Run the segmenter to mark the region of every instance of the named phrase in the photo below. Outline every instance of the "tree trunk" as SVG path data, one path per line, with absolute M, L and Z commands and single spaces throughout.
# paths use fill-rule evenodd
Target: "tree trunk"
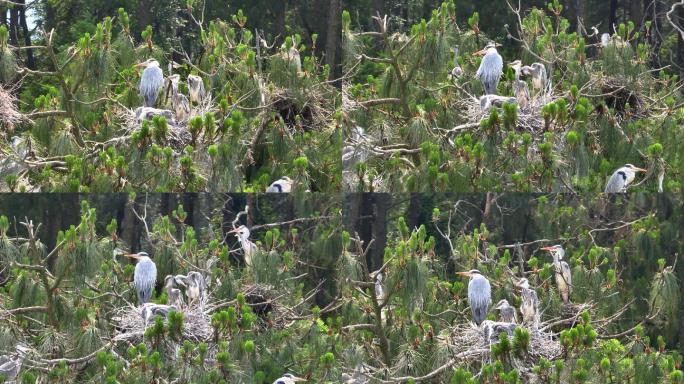
M 341 43 L 342 38 L 341 33 L 341 0 L 330 0 L 330 6 L 327 21 L 328 28 L 327 31 L 326 54 L 326 58 L 325 62 L 330 65 L 331 69 L 329 80 L 335 80 L 334 84 L 337 88 L 341 88 L 342 69 L 341 58 L 342 54 Z
M 609 31 L 612 35 L 615 31 L 617 20 L 618 0 L 610 0 L 610 6 L 608 24 Z
M 30 30 L 29 30 L 26 18 L 26 6 L 20 6 L 19 14 L 21 27 L 23 31 L 24 39 L 24 43 L 27 47 L 32 45 L 31 41 Z M 32 49 L 26 49 L 27 61 L 27 67 L 30 69 L 36 69 L 34 57 Z M 25 4 L 25 0 L 19 0 L 18 2 L 21 4 Z
M 274 42 L 276 46 L 280 46 L 284 41 L 285 36 L 286 32 L 286 23 L 287 1 L 275 1 L 271 6 L 274 13 L 274 23 L 275 33 L 277 37 Z
M 139 30 L 144 30 L 147 26 L 152 24 L 153 18 L 151 13 L 152 1 L 150 0 L 139 0 L 138 10 L 136 14 L 138 20 L 138 24 Z
M 18 36 L 19 24 L 19 16 L 17 6 L 10 9 L 9 33 L 9 38 L 10 44 L 14 46 L 18 46 L 18 42 L 19 40 Z

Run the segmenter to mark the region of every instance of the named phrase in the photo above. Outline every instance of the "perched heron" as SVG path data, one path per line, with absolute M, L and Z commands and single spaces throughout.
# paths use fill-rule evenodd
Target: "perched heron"
M 499 311 L 499 318 L 501 322 L 513 323 L 517 323 L 517 316 L 516 309 L 510 305 L 506 299 L 501 299 L 494 308 Z
M 605 47 L 604 48 L 608 46 L 611 40 L 611 35 L 608 33 L 603 33 L 601 36 L 601 47 Z
M 5 381 L 2 382 L 9 383 L 15 383 L 20 371 L 24 361 L 26 353 L 28 352 L 28 348 L 20 344 L 15 346 L 16 354 L 10 355 L 0 355 L 0 375 Z
M 187 97 L 183 94 L 179 92 L 179 86 L 180 76 L 177 74 L 173 74 L 175 75 L 169 76 L 169 79 L 171 83 L 172 93 L 172 102 L 177 121 L 186 121 L 191 111 L 190 103 Z
M 138 260 L 134 273 L 134 283 L 140 304 L 145 304 L 151 299 L 153 290 L 156 282 L 157 269 L 155 264 L 146 252 L 140 252 L 136 254 L 125 254 L 124 256 Z
M 539 316 L 539 308 L 538 310 L 539 301 L 537 293 L 535 290 L 530 288 L 529 281 L 525 278 L 521 278 L 516 285 L 522 290 L 520 310 L 522 314 L 524 324 L 531 324 L 535 329 L 538 327 L 540 319 Z
M 475 53 L 475 55 L 484 55 L 480 65 L 476 73 L 476 77 L 480 80 L 485 90 L 485 94 L 496 94 L 497 87 L 503 72 L 503 60 L 496 48 L 497 45 L 493 42 L 489 42 L 485 48 Z
M 185 287 L 185 291 L 188 298 L 188 302 L 200 302 L 204 298 L 206 287 L 206 282 L 204 276 L 200 272 L 194 271 L 190 271 L 187 276 L 181 275 L 176 275 L 175 278 L 181 286 Z
M 463 71 L 459 64 L 458 59 L 459 46 L 453 46 L 452 50 L 454 54 L 454 66 L 451 71 L 449 75 L 449 78 L 453 81 L 462 76 L 463 72 Z
M 360 145 L 345 145 L 342 150 L 342 159 L 343 169 L 346 170 L 354 171 L 353 166 L 361 162 L 366 162 L 368 156 L 368 152 L 365 148 Z
M 245 262 L 246 265 L 251 266 L 252 264 L 252 256 L 256 253 L 257 249 L 256 244 L 249 240 L 250 230 L 246 226 L 242 225 L 237 228 L 232 230 L 227 233 L 235 233 L 235 235 L 238 239 L 240 243 L 243 250 Z
M 479 325 L 485 320 L 491 303 L 491 287 L 489 282 L 477 269 L 473 269 L 466 272 L 457 272 L 457 274 L 470 277 L 468 288 L 468 297 L 474 322 Z
M 306 379 L 295 376 L 294 375 L 290 373 L 286 373 L 280 378 L 273 382 L 273 384 L 292 384 L 296 382 L 299 382 L 306 381 Z
M 175 276 L 171 275 L 167 275 L 165 279 L 165 289 L 167 293 L 167 303 L 178 308 L 182 308 L 185 304 L 183 298 L 182 292 L 179 288 L 179 282 Z
M 167 318 L 169 311 L 178 309 L 175 306 L 150 303 L 145 303 L 140 309 L 140 314 L 143 319 L 146 326 L 152 320 L 156 317 L 159 316 L 165 319 Z
M 607 183 L 605 189 L 605 194 L 620 193 L 625 193 L 630 183 L 634 181 L 637 172 L 646 172 L 646 169 L 639 168 L 631 164 L 626 164 L 626 165 L 618 169 L 612 174 Z
M 283 58 L 290 64 L 290 68 L 295 69 L 297 74 L 298 74 L 302 71 L 300 54 L 296 46 L 297 44 L 296 40 L 293 35 L 291 38 L 291 46 L 287 52 L 283 54 Z M 286 44 L 283 44 L 282 49 L 286 48 Z
M 190 101 L 194 103 L 201 103 L 205 97 L 206 93 L 204 83 L 201 77 L 194 75 L 189 75 L 187 80 L 188 82 L 188 88 L 190 97 Z
M 532 77 L 532 83 L 534 90 L 538 93 L 543 91 L 546 89 L 548 82 L 548 78 L 546 68 L 542 63 L 532 63 L 530 66 L 523 66 L 521 69 L 521 74 Z
M 139 88 L 140 93 L 144 100 L 144 107 L 154 107 L 159 93 L 163 87 L 164 83 L 164 79 L 163 72 L 158 61 L 154 59 L 148 59 L 148 60 L 137 65 L 137 67 L 145 67 L 140 81 Z
M 30 140 L 19 136 L 14 136 L 11 138 L 11 142 L 10 146 L 12 150 L 19 160 L 21 161 L 25 160 L 31 151 L 30 144 Z
M 380 306 L 383 306 L 385 302 L 386 298 L 386 294 L 383 281 L 384 277 L 383 273 L 381 272 L 376 275 L 375 280 L 375 293 L 377 301 Z
M 572 274 L 569 265 L 563 259 L 565 252 L 561 245 L 552 245 L 554 246 L 544 247 L 540 249 L 550 252 L 553 258 L 553 262 L 555 273 L 555 280 L 563 301 L 565 303 L 569 303 L 569 297 L 572 291 Z
M 293 182 L 288 176 L 284 176 L 279 179 L 275 181 L 266 189 L 266 193 L 290 193 L 292 189 Z
M 515 72 L 515 79 L 513 82 L 513 90 L 518 103 L 520 107 L 524 109 L 528 106 L 530 98 L 529 89 L 526 81 L 520 80 L 522 64 L 521 60 L 516 60 L 508 65 L 513 68 Z
M 152 120 L 156 116 L 163 116 L 167 121 L 171 121 L 173 118 L 173 112 L 169 110 L 153 108 L 154 107 L 138 107 L 135 111 L 135 115 L 138 122 L 142 122 L 144 120 Z

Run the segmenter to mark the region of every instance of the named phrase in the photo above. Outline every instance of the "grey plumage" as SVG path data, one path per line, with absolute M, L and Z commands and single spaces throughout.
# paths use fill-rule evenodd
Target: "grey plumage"
M 189 75 L 187 80 L 188 82 L 188 88 L 190 96 L 190 101 L 194 103 L 201 103 L 204 98 L 205 98 L 206 94 L 204 83 L 201 77 L 194 75 Z
M 562 299 L 564 303 L 568 303 L 570 294 L 572 293 L 572 274 L 569 265 L 563 259 L 565 252 L 561 245 L 555 245 L 553 246 L 541 248 L 550 252 L 553 258 L 553 262 L 556 284 Z
M 539 308 L 538 310 L 539 300 L 536 291 L 529 286 L 529 281 L 525 278 L 521 278 L 517 285 L 522 289 L 520 310 L 523 317 L 523 323 L 531 326 L 535 329 L 537 329 L 539 324 L 540 319 Z
M 146 303 L 151 299 L 156 280 L 157 271 L 155 263 L 151 260 L 146 252 L 141 252 L 136 255 L 139 260 L 135 268 L 134 275 L 134 283 L 140 304 Z
M 499 311 L 499 318 L 501 322 L 513 323 L 517 323 L 517 316 L 515 308 L 511 306 L 506 299 L 501 299 L 494 308 Z
M 476 77 L 480 80 L 485 90 L 485 94 L 496 94 L 498 84 L 503 72 L 503 59 L 496 49 L 495 43 L 491 42 L 483 50 L 477 53 L 482 53 L 486 52 L 476 73 Z
M 522 64 L 521 60 L 517 60 L 509 64 L 515 71 L 515 78 L 513 82 L 513 90 L 516 98 L 519 105 L 522 109 L 526 109 L 529 103 L 530 97 L 529 90 L 528 86 L 526 82 L 520 79 Z
M 484 338 L 487 343 L 492 343 L 497 341 L 500 334 L 504 332 L 510 337 L 512 337 L 514 332 L 517 327 L 517 324 L 508 322 L 496 322 L 488 320 L 484 320 L 480 326 Z
M 286 373 L 280 378 L 276 380 L 273 384 L 292 384 L 296 382 L 305 381 L 307 381 L 305 379 L 297 377 L 290 373 Z
M 205 295 L 206 287 L 206 282 L 204 276 L 200 272 L 194 271 L 190 271 L 187 276 L 181 275 L 175 275 L 176 280 L 185 288 L 185 292 L 189 303 L 194 303 L 201 302 Z
M 163 319 L 167 319 L 168 313 L 172 310 L 177 310 L 177 308 L 173 306 L 169 305 L 156 304 L 152 303 L 145 303 L 140 309 L 140 314 L 143 319 L 146 326 L 153 320 L 158 316 L 162 317 Z
M 138 107 L 135 111 L 135 115 L 139 123 L 143 120 L 152 120 L 156 116 L 162 116 L 168 121 L 173 121 L 173 112 L 169 110 L 153 108 L 154 107 Z
M 378 273 L 376 276 L 375 288 L 375 293 L 377 301 L 380 306 L 384 305 L 386 299 L 386 295 L 384 287 L 383 279 L 384 279 L 383 273 Z
M 179 288 L 178 282 L 175 276 L 171 275 L 167 275 L 165 278 L 165 288 L 167 295 L 167 303 L 178 308 L 181 308 L 185 306 L 183 298 L 182 292 Z
M 245 262 L 248 266 L 252 266 L 252 256 L 256 253 L 257 249 L 256 244 L 255 244 L 249 240 L 250 232 L 246 226 L 242 225 L 241 226 L 229 232 L 230 233 L 234 233 L 241 245 L 244 254 L 244 258 Z
M 628 187 L 634 180 L 637 172 L 646 172 L 646 170 L 641 168 L 636 167 L 631 164 L 626 164 L 626 165 L 616 170 L 611 176 L 608 181 L 604 190 L 605 194 L 619 193 L 625 193 Z
M 546 68 L 543 63 L 534 63 L 529 66 L 523 66 L 521 69 L 521 73 L 527 76 L 531 76 L 532 80 L 532 85 L 536 92 L 540 92 L 546 90 L 548 83 L 548 78 Z
M 21 370 L 22 365 L 25 358 L 25 355 L 28 350 L 27 348 L 21 345 L 16 345 L 16 354 L 6 355 L 0 355 L 0 377 L 4 378 L 4 383 L 16 383 L 16 380 Z
M 477 270 L 474 269 L 467 272 L 460 272 L 461 275 L 470 276 L 470 280 L 468 286 L 468 299 L 474 321 L 478 326 L 486 319 L 491 301 L 491 287 L 489 281 Z
M 159 65 L 159 62 L 153 59 L 150 59 L 145 62 L 138 65 L 145 67 L 139 85 L 139 91 L 144 100 L 144 107 L 154 107 L 158 95 L 164 84 L 164 79 L 163 72 Z
M 289 177 L 284 176 L 279 179 L 273 182 L 266 190 L 267 193 L 290 193 L 292 189 L 293 182 Z
M 459 47 L 455 45 L 452 49 L 452 50 L 454 54 L 454 66 L 451 71 L 449 75 L 450 79 L 454 81 L 461 76 L 462 76 L 463 72 L 463 71 L 458 62 L 458 57 Z
M 180 76 L 177 74 L 168 77 L 171 83 L 172 93 L 172 103 L 176 117 L 176 121 L 185 121 L 189 117 L 191 110 L 190 103 L 186 95 L 179 92 L 179 86 Z

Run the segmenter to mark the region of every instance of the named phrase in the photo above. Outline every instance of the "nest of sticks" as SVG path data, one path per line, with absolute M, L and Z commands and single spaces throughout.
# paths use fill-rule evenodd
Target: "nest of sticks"
M 559 98 L 550 92 L 542 92 L 535 95 L 533 90 L 530 90 L 530 100 L 525 108 L 518 106 L 517 115 L 517 130 L 523 132 L 529 132 L 534 135 L 545 130 L 545 122 L 542 116 L 542 108 L 546 105 Z M 479 99 L 472 97 L 469 97 L 458 100 L 461 105 L 461 110 L 465 111 L 465 115 L 468 122 L 479 124 L 482 120 L 490 118 L 491 108 L 495 108 L 499 109 L 499 117 L 503 116 L 500 104 L 506 99 L 515 100 L 515 97 L 500 97 L 500 101 L 488 108 L 483 108 Z
M 143 341 L 146 329 L 154 325 L 155 321 L 151 320 L 146 325 L 144 317 L 142 317 L 140 307 L 126 306 L 116 310 L 112 319 L 116 329 L 116 333 L 113 339 L 115 341 L 126 341 L 135 344 Z M 207 310 L 209 306 L 205 299 L 204 303 L 195 304 L 180 308 L 176 311 L 183 313 L 184 319 L 182 333 L 183 339 L 190 340 L 194 342 L 208 342 L 212 340 L 213 336 L 213 330 L 210 315 Z
M 25 116 L 18 111 L 16 107 L 16 98 L 6 89 L 0 83 L 0 128 L 6 132 L 13 132 L 14 126 L 25 120 L 26 120 Z
M 494 361 L 491 346 L 498 343 L 498 334 L 494 335 L 487 341 L 482 327 L 477 326 L 471 322 L 455 325 L 450 331 L 448 342 L 451 354 L 458 359 L 457 365 L 475 362 L 481 362 Z M 510 354 L 512 366 L 520 372 L 528 372 L 542 358 L 553 360 L 562 354 L 561 344 L 553 332 L 544 328 L 544 324 L 541 324 L 538 330 L 528 329 L 530 337 L 527 352 L 520 355 L 514 353 Z

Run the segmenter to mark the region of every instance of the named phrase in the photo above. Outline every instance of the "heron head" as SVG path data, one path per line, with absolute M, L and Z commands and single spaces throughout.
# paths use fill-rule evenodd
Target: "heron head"
M 456 274 L 463 276 L 474 277 L 478 275 L 482 275 L 480 271 L 476 269 L 472 269 L 468 271 L 457 272 Z
M 283 378 L 289 379 L 291 383 L 292 382 L 299 382 L 306 381 L 306 379 L 298 377 L 290 373 L 287 373 L 283 375 Z
M 136 67 L 145 67 L 143 68 L 151 67 L 155 67 L 153 66 L 159 67 L 160 65 L 158 61 L 155 59 L 151 58 L 147 60 L 136 65 Z
M 492 50 L 496 51 L 496 47 L 501 46 L 492 41 L 490 41 L 483 49 L 474 53 L 474 55 L 478 55 L 482 56 L 486 54 L 491 50 Z
M 515 69 L 516 68 L 520 68 L 522 67 L 522 63 L 521 60 L 516 60 L 508 64 L 511 67 Z
M 565 250 L 564 249 L 560 244 L 556 244 L 556 245 L 549 246 L 541 248 L 541 250 L 544 250 L 550 252 L 554 257 L 558 257 L 559 259 L 563 258 L 565 254 Z
M 527 278 L 521 278 L 516 282 L 514 282 L 514 285 L 519 288 L 524 289 L 529 289 L 529 282 Z
M 624 167 L 633 171 L 634 172 L 647 172 L 647 170 L 642 168 L 640 168 L 628 163 L 627 165 L 626 163 Z
M 180 80 L 180 75 L 178 74 L 174 74 L 169 76 L 168 75 L 168 79 L 171 83 L 175 84 L 178 84 Z
M 250 231 L 246 226 L 242 225 L 228 232 L 229 233 L 234 233 L 236 237 L 244 239 L 248 238 L 250 235 Z
M 498 310 L 504 309 L 510 307 L 510 305 L 506 299 L 501 299 L 494 308 L 495 309 L 500 309 Z
M 134 259 L 139 260 L 144 257 L 145 257 L 149 258 L 149 254 L 145 252 L 140 252 L 136 253 L 133 253 L 125 254 L 122 256 Z

